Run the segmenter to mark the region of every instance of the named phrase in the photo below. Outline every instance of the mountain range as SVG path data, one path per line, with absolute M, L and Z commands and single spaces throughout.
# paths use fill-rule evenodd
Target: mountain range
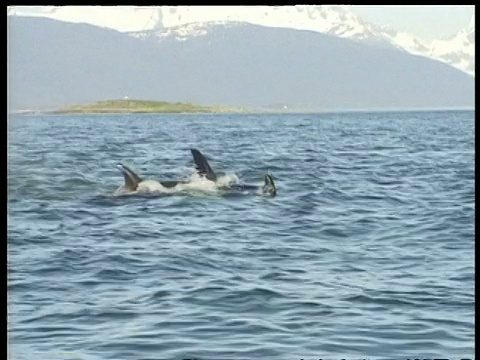
M 442 62 L 411 54 L 387 43 L 375 47 L 364 42 L 316 31 L 258 25 L 230 20 L 165 27 L 154 27 L 150 30 L 124 32 L 83 23 L 59 21 L 43 17 L 25 17 L 14 15 L 7 17 L 8 98 L 10 109 L 51 109 L 70 104 L 127 97 L 134 99 L 191 102 L 207 105 L 241 106 L 253 109 L 287 108 L 293 111 L 312 111 L 353 109 L 474 108 L 474 77 Z
M 70 22 L 83 22 L 124 32 L 163 31 L 165 37 L 172 34 L 180 39 L 209 32 L 210 25 L 214 26 L 219 23 L 244 22 L 259 25 L 300 30 L 309 30 L 355 40 L 371 45 L 391 46 L 409 53 L 441 61 L 474 76 L 475 72 L 475 20 L 473 15 L 469 26 L 448 38 L 427 41 L 411 34 L 371 24 L 363 20 L 353 12 L 350 5 L 297 5 L 295 6 L 185 6 L 135 7 L 131 6 L 121 7 L 83 7 L 75 6 L 53 7 L 44 7 L 43 12 L 35 15 Z M 10 15 L 32 15 L 23 8 L 9 8 Z

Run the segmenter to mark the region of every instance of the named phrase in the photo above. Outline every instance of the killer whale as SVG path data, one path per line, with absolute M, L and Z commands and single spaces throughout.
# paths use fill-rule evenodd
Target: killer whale
M 166 180 L 168 181 L 159 181 L 147 179 L 144 179 L 137 175 L 135 172 L 125 165 L 120 163 L 121 164 L 117 164 L 117 168 L 122 172 L 124 179 L 124 184 L 115 190 L 114 195 L 124 195 L 131 194 L 159 192 L 166 189 L 174 189 L 177 185 L 186 183 L 186 181 Z
M 165 192 L 169 192 L 168 190 L 180 191 L 185 190 L 199 190 L 190 181 L 180 180 L 172 180 L 160 181 L 148 179 L 144 179 L 138 175 L 126 165 L 120 163 L 116 166 L 121 172 L 124 178 L 124 184 L 117 188 L 113 194 L 117 196 L 121 195 L 142 194 Z M 218 189 L 222 191 L 250 191 L 259 192 L 264 195 L 275 196 L 277 192 L 275 183 L 273 178 L 270 174 L 265 175 L 263 186 L 246 184 L 224 184 L 217 181 L 219 178 L 213 170 L 204 155 L 197 149 L 191 149 L 197 174 L 202 178 L 206 179 L 208 183 L 214 185 L 208 189 L 213 190 Z
M 235 184 L 223 185 L 217 186 L 221 189 L 226 190 L 251 191 L 260 191 L 263 195 L 276 196 L 277 192 L 276 187 L 274 180 L 272 176 L 267 173 L 264 178 L 264 185 L 262 186 L 246 184 Z M 217 181 L 218 177 L 212 169 L 205 156 L 197 149 L 193 148 L 191 151 L 194 161 L 196 169 L 198 174 L 213 182 Z

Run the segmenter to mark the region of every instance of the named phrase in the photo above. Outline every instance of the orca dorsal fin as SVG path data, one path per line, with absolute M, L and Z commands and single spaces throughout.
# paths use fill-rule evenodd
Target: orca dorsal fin
M 215 173 L 213 171 L 204 155 L 198 150 L 196 149 L 191 149 L 191 152 L 193 156 L 195 165 L 198 173 L 200 175 L 205 175 L 207 179 L 212 181 L 216 181 L 217 177 Z
M 138 185 L 142 180 L 138 175 L 129 168 L 126 166 L 122 164 L 117 164 L 117 166 L 123 174 L 125 182 L 125 187 L 132 191 L 136 190 Z
M 268 194 L 272 196 L 276 196 L 277 190 L 276 191 L 276 186 L 272 175 L 268 174 L 265 175 L 265 180 L 263 188 L 262 187 L 263 193 Z

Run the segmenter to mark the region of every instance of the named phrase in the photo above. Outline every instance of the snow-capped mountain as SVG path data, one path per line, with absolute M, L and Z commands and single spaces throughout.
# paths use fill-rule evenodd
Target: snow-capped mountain
M 475 67 L 475 17 L 473 16 L 468 27 L 461 30 L 451 38 L 444 40 L 435 40 L 431 43 L 429 56 L 432 58 L 437 59 L 474 75 Z
M 84 23 L 117 30 L 122 32 L 148 30 L 154 28 L 160 21 L 161 13 L 161 9 L 157 7 L 123 6 L 25 6 L 16 6 L 7 8 L 7 15 L 26 16 L 38 16 L 67 22 L 78 23 Z
M 245 22 L 270 27 L 289 28 L 299 30 L 308 30 L 373 43 L 386 45 L 391 43 L 383 38 L 377 28 L 361 19 L 350 10 L 351 5 L 297 5 L 295 6 L 244 6 L 240 7 L 224 6 L 203 6 L 199 7 L 181 6 L 165 6 L 161 7 L 160 23 L 153 27 L 157 34 L 162 38 L 173 36 L 183 39 L 189 36 L 197 36 L 205 33 L 210 25 L 217 26 L 221 24 L 225 25 Z
M 281 27 L 302 30 L 310 30 L 342 37 L 375 45 L 392 46 L 415 55 L 423 56 L 444 62 L 470 74 L 474 77 L 474 41 L 475 35 L 474 16 L 467 29 L 461 31 L 450 39 L 428 42 L 410 34 L 367 23 L 351 11 L 351 5 L 323 5 L 319 6 L 305 5 L 296 6 L 251 6 L 237 7 L 191 7 L 185 6 L 171 7 L 163 6 L 160 17 L 162 23 L 155 26 L 155 35 L 162 39 L 174 37 L 179 40 L 184 40 L 190 36 L 197 36 L 204 35 L 209 31 L 209 27 L 221 24 L 245 22 L 272 27 Z M 147 36 L 144 32 L 131 35 L 138 36 Z
M 475 36 L 474 17 L 468 27 L 449 39 L 428 42 L 410 34 L 371 24 L 364 21 L 351 10 L 351 5 L 297 5 L 293 6 L 167 6 L 156 7 L 112 6 L 106 8 L 98 6 L 84 7 L 80 6 L 42 7 L 35 15 L 28 8 L 20 7 L 9 8 L 9 15 L 29 15 L 42 16 L 70 22 L 83 22 L 115 29 L 122 32 L 128 32 L 137 37 L 156 36 L 163 40 L 169 38 L 184 40 L 190 36 L 203 36 L 214 26 L 233 24 L 243 22 L 272 27 L 276 27 L 315 31 L 380 46 L 392 46 L 410 53 L 435 59 L 453 66 L 474 76 L 474 40 Z
M 64 105 L 122 98 L 126 95 L 133 99 L 156 100 L 245 107 L 251 109 L 270 109 L 277 104 L 287 105 L 290 111 L 311 111 L 367 109 L 449 109 L 474 108 L 474 78 L 443 63 L 394 49 L 369 46 L 347 39 L 318 32 L 269 27 L 247 23 L 221 22 L 214 26 L 206 23 L 205 34 L 178 41 L 175 34 L 160 42 L 152 30 L 153 38 L 142 40 L 117 31 L 88 24 L 71 23 L 40 17 L 11 16 L 8 20 L 8 67 L 9 106 L 14 109 L 53 109 Z

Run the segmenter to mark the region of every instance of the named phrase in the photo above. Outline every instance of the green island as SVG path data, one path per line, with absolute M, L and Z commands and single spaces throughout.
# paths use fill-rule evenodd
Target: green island
M 190 103 L 183 103 L 181 102 L 173 103 L 161 101 L 151 101 L 122 99 L 120 100 L 106 100 L 84 105 L 72 105 L 61 108 L 52 112 L 53 113 L 63 114 L 76 113 L 218 113 L 243 112 L 243 109 L 239 108 L 219 106 L 202 106 Z

